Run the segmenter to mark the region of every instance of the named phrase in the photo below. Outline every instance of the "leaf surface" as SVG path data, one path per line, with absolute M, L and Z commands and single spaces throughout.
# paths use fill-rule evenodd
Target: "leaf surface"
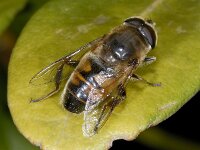
M 118 0 L 112 1 L 91 1 L 93 0 L 84 1 L 58 0 L 49 2 L 36 13 L 24 29 L 13 52 L 9 67 L 8 100 L 9 107 L 14 121 L 16 125 L 22 134 L 33 143 L 45 149 L 106 149 L 112 145 L 112 141 L 121 138 L 128 140 L 136 138 L 138 134 L 149 127 L 157 124 L 166 119 L 176 112 L 182 106 L 200 89 L 200 41 L 200 15 L 199 11 L 200 5 L 200 1 L 196 0 L 185 0 L 181 1 L 175 0 L 148 0 L 144 1 L 138 0 L 133 1 L 129 0 L 122 1 Z M 86 138 L 82 134 L 83 115 L 75 115 L 63 109 L 59 102 L 62 91 L 42 102 L 34 103 L 29 103 L 31 97 L 46 93 L 39 86 L 34 88 L 30 87 L 29 81 L 34 74 L 57 59 L 73 51 L 88 42 L 99 37 L 114 27 L 121 24 L 128 17 L 140 15 L 144 17 L 149 18 L 156 22 L 156 27 L 158 31 L 158 46 L 149 54 L 157 57 L 157 61 L 150 65 L 140 69 L 137 73 L 149 81 L 162 83 L 162 87 L 151 87 L 139 82 L 135 83 L 130 82 L 127 88 L 127 99 L 115 109 L 113 113 L 105 125 L 98 134 L 90 138 Z M 43 89 L 51 88 L 47 86 Z

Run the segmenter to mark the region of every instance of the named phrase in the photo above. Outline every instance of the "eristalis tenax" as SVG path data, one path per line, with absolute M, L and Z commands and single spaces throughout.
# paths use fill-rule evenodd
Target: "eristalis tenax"
M 123 24 L 116 27 L 108 33 L 97 39 L 86 44 L 67 56 L 65 56 L 54 62 L 33 76 L 29 83 L 34 84 L 39 81 L 45 83 L 53 82 L 55 85 L 51 92 L 39 98 L 30 100 L 33 102 L 38 102 L 52 96 L 60 90 L 60 85 L 63 80 L 63 67 L 68 66 L 75 67 L 65 85 L 61 99 L 61 103 L 67 111 L 78 114 L 84 112 L 84 122 L 82 128 L 84 136 L 91 136 L 97 133 L 99 130 L 105 123 L 115 107 L 125 100 L 126 96 L 126 92 L 125 88 L 129 80 L 129 79 L 140 80 L 152 86 L 159 86 L 160 84 L 151 83 L 139 76 L 135 74 L 136 69 L 144 64 L 149 64 L 155 61 L 157 57 L 147 57 L 148 52 L 155 47 L 157 42 L 157 34 L 152 20 L 146 20 L 139 17 L 132 17 L 125 20 Z M 81 54 L 80 58 L 76 60 L 76 56 Z

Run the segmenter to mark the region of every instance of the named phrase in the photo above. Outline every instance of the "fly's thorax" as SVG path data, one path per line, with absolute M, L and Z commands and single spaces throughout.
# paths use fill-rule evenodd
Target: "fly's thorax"
M 120 26 L 115 29 L 111 31 L 111 33 L 105 36 L 101 45 L 100 44 L 93 52 L 97 55 L 109 65 L 114 65 L 126 63 L 126 64 L 132 60 L 135 59 L 140 59 L 144 57 L 148 52 L 151 48 L 151 47 L 145 40 L 139 32 L 139 31 L 134 28 L 132 28 L 128 26 Z

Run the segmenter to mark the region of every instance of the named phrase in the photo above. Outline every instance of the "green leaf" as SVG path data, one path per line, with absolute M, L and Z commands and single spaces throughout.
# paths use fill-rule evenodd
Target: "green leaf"
M 1 0 L 0 5 L 0 33 L 2 33 L 7 26 L 8 26 L 15 16 L 24 6 L 26 2 L 26 0 Z
M 9 68 L 8 97 L 8 103 L 14 121 L 21 133 L 33 143 L 45 149 L 105 149 L 111 146 L 113 140 L 122 138 L 128 140 L 136 138 L 139 133 L 148 128 L 157 124 L 171 116 L 195 94 L 200 88 L 200 45 L 199 41 L 200 35 L 200 12 L 199 14 L 200 2 L 197 0 L 185 0 L 181 1 L 175 0 L 149 0 L 145 1 L 137 0 L 133 1 L 129 0 L 123 1 L 118 0 L 112 1 L 91 1 L 93 0 L 84 1 L 58 0 L 50 2 L 41 9 L 28 23 L 19 39 L 12 55 Z M 140 15 L 144 17 L 149 18 L 156 22 L 156 27 L 158 31 L 158 46 L 149 54 L 157 57 L 157 61 L 153 64 L 140 69 L 138 73 L 146 79 L 152 82 L 161 82 L 163 87 L 151 87 L 139 82 L 137 83 L 130 82 L 127 88 L 127 99 L 115 109 L 112 115 L 98 134 L 90 138 L 86 138 L 82 134 L 83 115 L 76 115 L 64 110 L 59 103 L 61 92 L 41 102 L 35 103 L 29 103 L 31 97 L 46 93 L 45 89 L 41 89 L 40 86 L 30 87 L 29 81 L 34 74 L 52 62 L 69 53 L 88 42 L 108 32 L 114 27 L 121 24 L 128 17 Z

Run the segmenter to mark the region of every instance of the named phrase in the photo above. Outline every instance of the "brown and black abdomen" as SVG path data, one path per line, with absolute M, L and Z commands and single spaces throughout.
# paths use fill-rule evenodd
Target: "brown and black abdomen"
M 80 100 L 80 98 L 77 98 L 72 91 L 69 90 L 69 88 L 67 89 L 66 90 L 64 97 L 64 102 L 63 104 L 65 108 L 69 111 L 73 113 L 78 113 L 76 114 L 83 112 L 85 108 L 85 102 Z
M 106 68 L 98 61 L 91 58 L 89 58 L 84 61 L 75 69 L 70 78 L 66 86 L 63 96 L 63 104 L 65 108 L 69 111 L 73 113 L 82 113 L 80 112 L 84 111 L 86 102 L 88 98 L 89 93 L 90 93 L 92 88 L 100 89 L 101 87 L 95 80 L 94 76 L 97 74 L 99 74 L 101 72 L 105 72 L 106 70 Z

